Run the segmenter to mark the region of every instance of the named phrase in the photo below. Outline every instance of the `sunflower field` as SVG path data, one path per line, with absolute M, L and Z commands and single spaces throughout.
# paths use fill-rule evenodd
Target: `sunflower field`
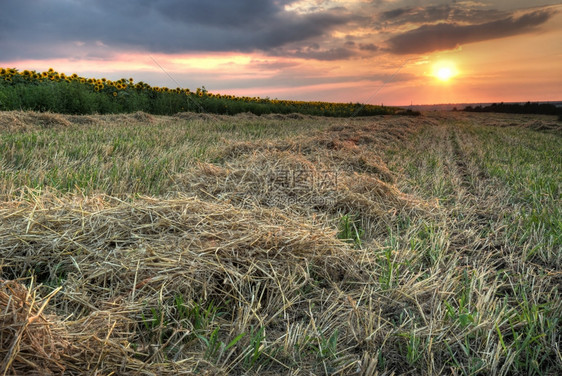
M 338 117 L 367 116 L 404 113 L 397 108 L 351 103 L 337 103 L 282 100 L 256 97 L 240 97 L 210 93 L 203 87 L 192 91 L 186 88 L 172 88 L 152 86 L 144 82 L 135 82 L 133 78 L 124 78 L 114 81 L 104 78 L 90 78 L 80 77 L 76 73 L 69 75 L 58 72 L 51 68 L 43 72 L 26 70 L 20 71 L 14 68 L 0 68 L 0 111 L 21 110 L 46 111 L 69 114 L 93 114 L 126 113 L 140 111 L 160 115 L 168 115 L 188 111 L 231 115 L 244 112 L 250 112 L 257 115 L 276 113 L 284 114 L 293 113 Z

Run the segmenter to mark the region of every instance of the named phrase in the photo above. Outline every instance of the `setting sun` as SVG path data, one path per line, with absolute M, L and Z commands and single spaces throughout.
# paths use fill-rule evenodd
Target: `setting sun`
M 450 68 L 445 67 L 438 70 L 437 75 L 438 78 L 443 81 L 448 81 L 452 76 L 452 72 Z
M 443 82 L 447 82 L 451 80 L 451 78 L 457 75 L 457 71 L 453 63 L 447 62 L 440 62 L 434 65 L 433 74 L 434 77 Z

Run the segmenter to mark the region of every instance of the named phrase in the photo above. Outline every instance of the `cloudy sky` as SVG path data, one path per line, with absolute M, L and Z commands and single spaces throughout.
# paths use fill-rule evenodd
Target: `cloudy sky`
M 392 105 L 467 102 L 562 100 L 562 5 L 560 1 L 522 0 L 458 1 L 383 0 L 33 0 L 3 0 L 0 15 L 0 66 L 43 71 L 51 67 L 60 72 L 77 73 L 85 77 L 132 78 L 160 86 L 196 88 L 203 86 L 212 92 L 286 99 L 381 103 Z

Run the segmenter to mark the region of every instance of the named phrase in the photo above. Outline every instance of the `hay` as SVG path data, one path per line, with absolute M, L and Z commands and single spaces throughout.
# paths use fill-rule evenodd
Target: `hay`
M 67 115 L 67 120 L 77 125 L 92 125 L 101 122 L 101 120 L 98 115 L 98 117 L 90 115 Z
M 55 289 L 44 298 L 39 298 L 41 286 L 34 286 L 33 280 L 0 280 L 0 337 L 1 343 L 0 354 L 1 360 L 0 371 L 4 375 L 51 375 L 64 374 L 77 375 L 87 373 L 95 373 L 95 369 L 112 368 L 118 366 L 123 370 L 132 371 L 142 369 L 143 363 L 133 357 L 134 353 L 124 345 L 129 334 L 125 331 L 128 320 L 117 311 L 97 311 L 84 318 L 74 321 L 68 321 L 54 314 L 46 314 L 45 311 L 52 311 L 51 301 L 60 291 L 62 287 Z M 24 286 L 25 282 L 29 283 L 29 287 Z
M 249 311 L 228 311 L 234 322 L 246 322 L 248 326 L 231 330 L 250 331 L 249 326 L 260 323 L 265 312 L 298 315 L 301 288 L 313 271 L 317 279 L 334 282 L 356 279 L 353 252 L 346 244 L 336 239 L 335 231 L 300 217 L 291 217 L 276 209 L 259 208 L 241 209 L 226 203 L 211 203 L 191 197 L 180 196 L 166 200 L 146 197 L 127 202 L 103 196 L 85 198 L 78 196 L 55 197 L 48 194 L 36 196 L 31 192 L 33 199 L 5 202 L 0 208 L 0 252 L 2 256 L 2 278 L 17 279 L 32 273 L 39 283 L 50 285 L 64 278 L 63 288 L 39 301 L 49 315 L 41 316 L 45 332 L 35 331 L 35 335 L 49 338 L 39 343 L 49 349 L 51 356 L 23 357 L 2 352 L 3 357 L 16 359 L 6 366 L 10 374 L 31 372 L 34 368 L 76 374 L 87 368 L 89 372 L 120 369 L 125 374 L 145 368 L 148 373 L 177 374 L 176 363 L 170 362 L 165 368 L 149 360 L 163 355 L 168 348 L 162 342 L 151 350 L 151 340 L 142 336 L 143 316 L 149 308 L 169 304 L 179 293 L 189 305 L 198 302 L 211 302 L 229 307 L 254 307 Z M 12 289 L 4 289 L 3 302 L 12 302 L 16 297 L 30 306 L 34 304 L 29 297 L 52 291 L 43 287 L 34 294 L 12 282 L 6 282 Z M 4 318 L 5 330 L 17 334 L 20 322 L 39 311 L 21 309 L 17 314 L 24 318 L 13 319 L 15 312 Z M 178 355 L 185 373 L 197 366 L 191 354 L 199 345 L 193 343 L 188 351 Z M 25 339 L 27 347 L 21 347 L 19 355 L 31 350 L 39 342 L 30 337 L 20 337 Z M 16 339 L 3 335 L 7 350 Z M 66 319 L 53 315 L 58 311 L 64 312 Z M 256 287 L 260 292 L 260 301 L 255 301 Z M 130 342 L 142 343 L 135 351 Z
M 120 125 L 132 123 L 144 123 L 151 124 L 156 122 L 156 119 L 153 115 L 139 111 L 138 112 L 125 114 L 118 114 L 100 115 L 99 117 L 104 123 L 114 125 Z
M 264 118 L 272 120 L 302 120 L 311 118 L 311 116 L 298 113 L 281 114 L 277 113 L 273 113 L 269 114 L 261 115 L 262 118 Z
M 0 113 L 0 130 L 17 131 L 29 131 L 39 128 L 66 128 L 74 125 L 81 126 L 89 126 L 98 124 L 102 124 L 106 125 L 115 123 L 119 125 L 126 123 L 138 123 L 138 122 L 151 124 L 156 122 L 156 118 L 152 115 L 140 111 L 135 113 L 127 114 L 103 115 L 68 115 L 45 112 L 46 113 L 27 111 L 5 111 Z
M 25 122 L 22 118 L 23 117 L 21 112 L 13 111 L 4 111 L 0 113 L 0 130 L 5 130 L 10 132 L 26 130 L 31 126 Z
M 245 207 L 275 207 L 301 215 L 322 217 L 333 226 L 342 215 L 353 214 L 365 229 L 368 240 L 384 233 L 389 225 L 393 223 L 401 212 L 423 216 L 431 212 L 436 206 L 435 202 L 426 202 L 402 193 L 395 187 L 396 175 L 390 171 L 380 155 L 389 147 L 403 142 L 422 124 L 436 124 L 433 119 L 364 118 L 339 120 L 324 131 L 316 134 L 298 137 L 291 140 L 241 142 L 228 145 L 222 151 L 222 164 L 201 164 L 174 178 L 174 190 L 196 195 L 202 199 L 221 200 Z M 305 185 L 286 184 L 283 174 L 305 176 Z M 331 184 L 318 190 L 313 180 L 322 180 Z
M 260 117 L 257 115 L 253 113 L 249 112 L 241 112 L 243 113 L 238 113 L 232 116 L 234 119 L 249 120 L 258 120 Z
M 69 353 L 70 343 L 66 340 L 67 334 L 64 325 L 55 317 L 44 314 L 44 310 L 50 300 L 59 290 L 54 291 L 42 300 L 38 299 L 36 288 L 27 288 L 17 281 L 0 280 L 0 370 L 4 375 L 8 369 L 10 374 L 46 374 L 50 375 L 64 372 L 66 368 L 61 357 Z
M 230 374 L 234 375 L 323 374 L 398 374 L 462 372 L 475 369 L 472 355 L 483 362 L 478 372 L 519 372 L 521 359 L 508 355 L 521 350 L 516 339 L 522 334 L 536 338 L 547 362 L 536 368 L 547 372 L 561 367 L 556 348 L 560 308 L 558 267 L 521 259 L 521 246 L 507 244 L 505 217 L 490 215 L 509 204 L 507 191 L 489 196 L 490 189 L 505 189 L 499 185 L 467 187 L 462 181 L 471 162 L 454 164 L 468 144 L 459 132 L 461 150 L 453 150 L 451 132 L 462 128 L 441 127 L 417 138 L 418 146 L 404 141 L 421 124 L 429 125 L 442 115 L 429 119 L 357 119 L 325 123 L 323 130 L 290 139 L 238 143 L 224 148 L 223 158 L 194 166 L 186 164 L 170 175 L 170 190 L 157 197 L 63 194 L 20 188 L 0 203 L 0 374 L 131 375 Z M 438 179 L 446 175 L 454 190 L 432 219 L 432 205 L 400 192 L 394 184 L 416 191 L 411 181 L 404 182 L 384 164 L 388 145 L 408 147 L 397 166 L 413 165 L 429 171 L 416 154 L 435 146 L 445 167 Z M 371 242 L 339 241 L 338 220 L 343 213 L 357 216 Z M 338 171 L 337 185 L 318 186 L 306 179 L 287 183 L 283 172 L 304 171 L 303 177 Z M 542 301 L 538 311 L 547 333 L 514 314 L 525 308 L 519 296 L 529 296 L 530 309 Z M 458 297 L 467 295 L 474 320 L 464 325 Z M 131 115 L 98 118 L 106 127 L 108 118 L 119 124 L 136 121 Z M 534 281 L 527 295 L 516 292 L 528 280 Z M 412 365 L 410 348 L 421 357 Z M 171 117 L 157 117 L 157 121 L 173 121 Z
M 520 125 L 523 128 L 531 129 L 537 131 L 556 134 L 557 135 L 562 135 L 562 127 L 559 123 L 549 122 L 537 120 L 535 121 L 524 123 Z
M 330 129 L 290 140 L 246 142 L 226 147 L 222 164 L 201 163 L 173 177 L 172 192 L 165 197 L 124 197 L 65 195 L 21 188 L 19 197 L 0 203 L 0 278 L 28 293 L 44 310 L 46 356 L 28 357 L 35 340 L 21 337 L 25 344 L 18 353 L 5 350 L 1 355 L 14 361 L 6 365 L 7 374 L 33 373 L 42 368 L 53 374 L 156 374 L 169 375 L 199 373 L 244 374 L 249 366 L 243 364 L 253 346 L 249 334 L 230 351 L 210 360 L 204 341 L 216 327 L 224 344 L 261 326 L 278 349 L 293 354 L 296 338 L 318 338 L 317 326 L 329 331 L 338 330 L 338 345 L 348 349 L 357 346 L 358 322 L 373 315 L 369 308 L 358 309 L 354 302 L 364 298 L 361 286 L 377 277 L 371 273 L 378 256 L 371 250 L 355 248 L 352 244 L 338 239 L 338 222 L 343 214 L 352 214 L 361 221 L 367 239 L 386 233 L 401 211 L 426 213 L 428 205 L 398 191 L 392 184 L 395 178 L 378 155 L 385 149 L 386 125 L 361 119 L 343 127 L 340 133 Z M 178 317 L 177 296 L 184 300 L 184 308 L 190 312 L 212 306 L 221 307 L 221 315 L 213 318 L 204 332 L 192 321 Z M 313 357 L 298 362 L 310 374 L 326 373 L 324 364 Z M 130 115 L 99 116 L 101 122 L 127 123 L 136 120 Z M 350 373 L 359 361 L 351 358 L 333 361 L 341 365 L 341 374 Z M 412 124 L 399 127 L 387 141 L 392 142 L 411 131 Z M 19 326 L 8 320 L 5 330 L 16 334 Z M 285 366 L 271 366 L 271 375 L 286 372 Z M 18 339 L 5 335 L 7 350 Z M 6 290 L 4 301 L 14 300 L 14 292 Z M 155 312 L 162 322 L 153 325 Z M 394 302 L 384 310 L 394 310 Z M 256 372 L 267 374 L 258 366 Z
M 206 113 L 186 112 L 182 112 L 174 115 L 173 114 L 173 118 L 181 120 L 196 120 L 211 121 L 219 119 L 222 115 L 218 115 Z
M 68 127 L 73 124 L 63 115 L 46 112 L 44 113 L 28 111 L 6 111 L 4 112 L 0 112 L 0 130 L 17 131 L 27 131 L 38 128 L 47 128 Z
M 372 237 L 383 232 L 401 210 L 424 212 L 429 208 L 429 204 L 402 193 L 392 185 L 378 178 L 377 173 L 390 181 L 394 177 L 382 162 L 378 164 L 371 160 L 362 160 L 365 165 L 359 173 L 353 163 L 366 157 L 362 155 L 344 164 L 337 160 L 332 159 L 325 163 L 321 160 L 312 161 L 303 155 L 288 151 L 273 150 L 255 151 L 251 154 L 241 155 L 222 166 L 208 163 L 201 163 L 175 178 L 174 190 L 199 197 L 204 200 L 221 201 L 248 208 L 259 207 L 274 207 L 303 216 L 314 216 L 322 217 L 333 224 L 342 215 L 351 213 L 360 219 L 367 229 L 367 236 Z
M 27 116 L 26 121 L 31 124 L 37 125 L 42 128 L 67 127 L 71 126 L 71 123 L 66 119 L 64 115 L 49 113 L 44 113 L 26 112 Z
M 153 115 L 140 111 L 138 111 L 130 115 L 133 119 L 139 122 L 154 123 L 155 121 L 155 119 Z

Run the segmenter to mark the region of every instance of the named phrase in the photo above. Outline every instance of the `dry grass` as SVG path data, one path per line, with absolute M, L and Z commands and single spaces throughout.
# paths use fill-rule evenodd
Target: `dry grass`
M 44 112 L 20 111 L 5 111 L 0 113 L 0 131 L 18 132 L 25 131 L 29 132 L 47 128 L 62 129 L 74 126 L 87 126 L 113 124 L 121 125 L 140 122 L 146 124 L 153 124 L 157 119 L 152 115 L 142 112 L 138 112 L 129 114 L 107 115 L 69 115 Z
M 410 119 L 385 117 L 347 121 L 287 118 L 268 120 L 270 128 L 263 128 L 264 119 L 242 116 L 220 119 L 178 119 L 139 114 L 116 117 L 60 117 L 71 123 L 46 130 L 68 132 L 69 127 L 103 127 L 104 132 L 139 133 L 145 123 L 150 135 L 158 128 L 162 144 L 171 140 L 178 130 L 191 127 L 206 134 L 191 133 L 186 139 L 221 144 L 207 157 L 170 170 L 160 178 L 161 195 L 144 195 L 126 180 L 131 157 L 149 144 L 167 158 L 182 152 L 179 144 L 173 152 L 142 137 L 122 146 L 121 180 L 111 186 L 115 194 L 75 191 L 63 193 L 46 184 L 40 191 L 25 187 L 10 190 L 0 205 L 0 374 L 128 374 L 151 375 L 202 374 L 292 375 L 463 374 L 557 374 L 562 372 L 561 338 L 562 320 L 560 235 L 555 232 L 560 224 L 560 168 L 556 164 L 562 152 L 558 136 L 519 127 L 483 127 L 481 117 L 437 114 Z M 13 122 L 3 128 L 11 138 L 30 131 L 39 136 L 43 125 Z M 26 113 L 7 113 L 0 119 L 25 119 Z M 493 125 L 514 122 L 513 118 L 496 118 Z
M 188 197 L 165 200 L 145 198 L 127 202 L 104 197 L 58 197 L 43 195 L 30 200 L 5 202 L 0 213 L 4 219 L 1 232 L 3 263 L 3 274 L 21 282 L 6 282 L 7 289 L 1 302 L 6 332 L 1 333 L 5 345 L 1 354 L 4 359 L 12 359 L 9 369 L 30 373 L 36 365 L 27 355 L 39 342 L 27 332 L 32 328 L 24 327 L 14 336 L 8 335 L 19 327 L 13 325 L 38 315 L 33 293 L 27 291 L 20 283 L 30 283 L 24 278 L 31 273 L 43 284 L 58 283 L 58 278 L 65 278 L 64 290 L 56 289 L 44 300 L 50 303 L 50 312 L 59 312 L 61 316 L 41 317 L 46 326 L 45 333 L 35 332 L 58 358 L 71 356 L 79 369 L 110 369 L 117 367 L 133 372 L 141 365 L 134 357 L 150 360 L 168 355 L 174 348 L 183 344 L 187 351 L 173 355 L 188 370 L 193 370 L 202 359 L 194 356 L 201 347 L 193 337 L 182 342 L 181 338 L 196 330 L 191 322 L 169 323 L 173 329 L 159 328 L 154 330 L 175 331 L 155 340 L 145 329 L 142 314 L 160 306 L 166 307 L 162 314 L 176 319 L 178 307 L 173 305 L 174 298 L 180 295 L 187 305 L 200 304 L 204 307 L 212 302 L 223 310 L 226 317 L 214 318 L 211 324 L 221 328 L 221 337 L 234 338 L 237 334 L 250 332 L 252 326 L 267 327 L 267 335 L 282 335 L 288 317 L 298 317 L 310 302 L 323 300 L 321 289 L 303 293 L 311 278 L 328 285 L 356 280 L 360 269 L 352 267 L 354 251 L 335 237 L 335 231 L 288 217 L 278 210 L 266 209 L 242 210 L 227 204 L 215 204 Z M 150 369 L 173 374 L 177 371 L 173 363 L 159 370 L 158 365 L 143 364 Z M 70 343 L 81 349 L 88 344 L 90 351 L 68 355 L 66 350 Z M 234 357 L 242 358 L 245 350 L 239 349 Z M 101 357 L 96 364 L 91 357 L 93 353 Z M 55 362 L 54 369 L 68 367 Z M 138 350 L 134 352 L 130 342 L 135 342 Z M 102 357 L 103 351 L 114 352 Z
M 13 111 L 11 112 L 3 112 L 0 118 L 0 130 L 6 131 L 16 131 L 27 130 L 38 127 L 41 128 L 66 127 L 70 126 L 72 123 L 67 118 L 68 116 L 50 113 L 27 112 L 21 111 Z
M 313 215 L 318 216 L 329 222 L 334 223 L 344 214 L 352 213 L 361 223 L 361 227 L 368 229 L 367 238 L 372 239 L 376 234 L 385 233 L 388 226 L 397 218 L 398 214 L 406 211 L 413 215 L 416 211 L 420 216 L 432 208 L 432 204 L 402 193 L 392 185 L 379 179 L 376 174 L 365 173 L 361 167 L 360 172 L 353 171 L 348 164 L 342 168 L 334 163 L 325 163 L 321 160 L 311 160 L 307 158 L 314 154 L 308 156 L 288 151 L 273 150 L 254 151 L 250 154 L 239 155 L 223 165 L 204 163 L 194 166 L 191 170 L 176 177 L 174 190 L 194 195 L 203 199 L 230 203 L 247 208 L 260 207 L 276 207 L 294 215 L 309 217 Z M 379 171 L 385 171 L 388 176 L 392 176 L 384 164 L 377 158 L 367 160 Z

